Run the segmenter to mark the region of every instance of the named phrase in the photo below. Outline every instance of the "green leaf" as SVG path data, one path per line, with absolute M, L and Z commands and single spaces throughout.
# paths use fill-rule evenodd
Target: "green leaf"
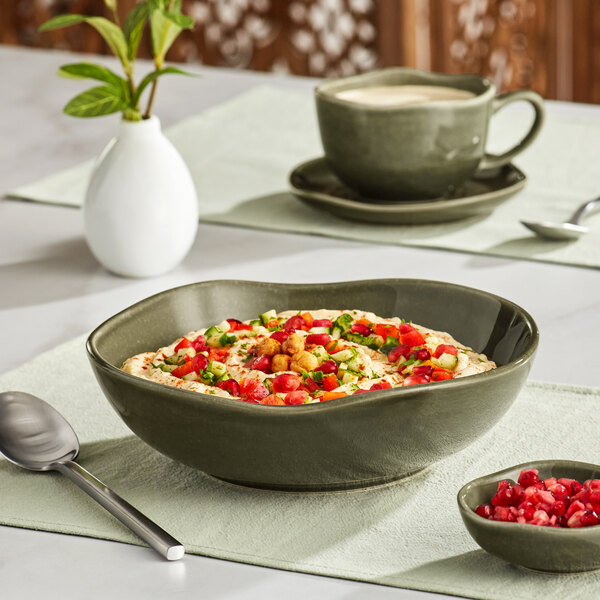
M 170 12 L 165 12 L 166 17 L 182 29 L 192 29 L 194 25 L 194 20 L 192 17 L 178 13 Z
M 90 63 L 76 63 L 72 64 L 64 65 L 59 68 L 60 75 L 65 74 L 73 78 L 83 78 L 99 80 L 109 84 L 113 87 L 120 88 L 123 84 L 127 85 L 126 80 L 105 67 Z
M 127 55 L 127 45 L 123 33 L 119 27 L 104 17 L 89 17 L 81 15 L 73 15 L 70 14 L 58 16 L 48 21 L 40 26 L 39 31 L 46 31 L 65 27 L 84 22 L 88 23 L 98 31 L 110 48 L 113 53 L 119 58 L 124 65 L 128 62 Z
M 142 2 L 135 5 L 128 14 L 123 25 L 123 32 L 127 43 L 128 51 L 128 59 L 133 60 L 135 59 L 143 31 L 144 26 L 149 16 L 148 2 Z
M 149 73 L 140 81 L 133 100 L 133 105 L 137 106 L 142 94 L 147 86 L 160 76 L 166 74 L 179 74 L 189 76 L 196 76 L 193 74 L 174 67 L 168 67 L 159 70 L 155 70 Z
M 153 52 L 157 66 L 162 67 L 165 56 L 171 46 L 182 30 L 182 28 L 169 19 L 163 11 L 156 9 L 150 13 L 150 21 L 152 42 Z
M 66 114 L 76 117 L 86 118 L 106 115 L 123 110 L 126 106 L 124 99 L 114 87 L 100 86 L 86 91 L 73 98 L 63 109 Z
M 42 32 L 61 28 L 73 25 L 79 23 L 84 22 L 87 18 L 86 16 L 74 14 L 68 14 L 64 15 L 60 15 L 49 20 L 44 23 L 39 27 L 38 31 Z

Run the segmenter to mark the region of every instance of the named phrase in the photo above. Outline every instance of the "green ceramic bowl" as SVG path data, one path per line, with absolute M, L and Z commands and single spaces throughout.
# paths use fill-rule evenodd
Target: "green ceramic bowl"
M 281 284 L 239 281 L 209 281 L 167 290 L 135 304 L 104 322 L 89 337 L 87 347 L 93 370 L 109 402 L 135 434 L 165 455 L 222 479 L 250 486 L 294 490 L 339 489 L 379 484 L 411 474 L 467 446 L 492 427 L 509 408 L 526 380 L 538 342 L 538 330 L 531 316 L 512 302 L 482 291 L 441 282 L 405 279 L 393 279 L 321 284 Z M 127 374 L 118 369 L 126 358 L 144 351 L 154 351 L 187 332 L 217 323 L 228 317 L 246 319 L 270 309 L 364 309 L 384 317 L 398 316 L 435 329 L 449 331 L 461 342 L 487 354 L 500 367 L 486 373 L 459 379 L 362 394 L 312 405 L 290 406 L 262 406 L 172 388 Z
M 540 479 L 565 477 L 576 479 L 581 482 L 594 478 L 600 478 L 600 465 L 564 460 L 543 460 L 517 465 L 472 481 L 461 488 L 458 494 L 458 505 L 463 520 L 470 534 L 479 545 L 488 552 L 514 564 L 538 571 L 567 573 L 587 571 L 600 568 L 600 525 L 575 529 L 563 529 L 515 523 L 491 521 L 479 516 L 474 512 L 478 505 L 488 503 L 495 492 L 499 481 L 504 480 L 517 481 L 521 469 L 539 469 Z

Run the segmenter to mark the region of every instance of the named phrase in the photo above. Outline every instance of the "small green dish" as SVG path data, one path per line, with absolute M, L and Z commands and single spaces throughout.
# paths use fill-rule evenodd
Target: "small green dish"
M 496 490 L 498 482 L 502 480 L 517 480 L 520 472 L 525 469 L 538 469 L 541 479 L 566 477 L 576 479 L 581 482 L 589 479 L 600 478 L 600 465 L 566 460 L 543 460 L 518 465 L 476 479 L 463 486 L 457 496 L 458 506 L 464 523 L 471 536 L 484 550 L 513 564 L 537 571 L 559 573 L 574 573 L 600 569 L 600 525 L 574 529 L 548 527 L 525 524 L 493 521 L 481 517 L 474 512 L 477 506 L 489 502 Z

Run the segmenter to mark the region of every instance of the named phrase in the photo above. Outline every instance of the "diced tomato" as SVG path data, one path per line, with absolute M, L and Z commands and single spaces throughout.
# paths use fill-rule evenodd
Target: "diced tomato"
M 306 312 L 301 315 L 305 322 L 305 324 L 307 328 L 308 329 L 312 328 L 314 323 L 314 319 L 310 313 Z
M 407 344 L 412 347 L 417 346 L 423 345 L 425 342 L 425 340 L 421 334 L 415 329 L 406 333 L 400 334 L 400 342 L 403 344 Z
M 260 404 L 269 405 L 285 405 L 285 404 L 284 400 L 275 394 L 270 394 L 270 395 L 260 401 Z
M 222 361 L 227 355 L 230 349 L 229 347 L 225 348 L 212 348 L 212 346 L 209 350 L 209 360 L 214 360 L 218 362 L 222 362 Z
M 373 324 L 372 322 L 365 318 L 362 318 L 357 320 L 356 319 L 355 324 L 357 324 L 362 325 L 370 328 Z
M 344 392 L 325 392 L 320 398 L 321 401 L 327 401 L 348 396 L 348 394 Z
M 333 354 L 343 349 L 343 345 L 337 340 L 332 340 L 326 344 L 325 349 L 329 352 L 327 353 Z
M 193 346 L 193 342 L 184 337 L 179 343 L 175 346 L 174 351 L 176 353 L 181 349 L 187 348 Z
M 268 389 L 263 384 L 256 380 L 248 378 L 245 378 L 240 381 L 240 391 L 242 396 L 252 400 L 259 401 L 267 397 L 270 393 Z
M 312 326 L 313 327 L 332 327 L 333 325 L 331 320 L 329 319 L 317 319 L 313 321 Z
M 315 391 L 319 389 L 319 385 L 312 378 L 308 377 L 305 382 L 305 387 L 309 393 L 315 392 Z
M 363 389 L 359 388 L 353 392 L 353 395 L 359 394 L 366 393 L 371 390 Z
M 231 332 L 236 331 L 248 330 L 252 330 L 252 325 L 248 324 L 245 324 L 240 321 L 236 319 L 230 318 L 232 319 L 227 319 L 228 324 L 229 322 Z
M 433 372 L 431 375 L 431 381 L 439 381 L 453 379 L 454 376 L 453 373 L 444 369 L 438 368 L 433 370 Z
M 340 385 L 337 378 L 335 374 L 330 374 L 323 378 L 323 387 L 326 391 L 330 391 L 336 389 Z
M 266 327 L 269 329 L 274 329 L 279 327 L 279 323 L 277 319 L 272 319 L 274 320 L 271 320 L 266 323 Z
M 172 371 L 171 374 L 176 377 L 181 378 L 184 376 L 189 374 L 194 371 L 193 366 L 193 362 L 194 361 L 190 360 Z
M 388 354 L 388 358 L 389 362 L 393 363 L 397 361 L 402 356 L 406 358 L 410 355 L 411 346 L 407 344 L 402 344 L 392 349 Z
M 287 405 L 295 405 L 304 404 L 308 398 L 308 395 L 306 391 L 300 391 L 292 391 L 286 394 L 283 402 Z
M 381 336 L 385 340 L 387 336 L 398 338 L 399 334 L 398 327 L 392 325 L 380 324 L 376 324 L 374 330 L 376 335 Z
M 458 349 L 453 345 L 440 344 L 436 348 L 433 355 L 435 358 L 439 358 L 444 353 L 453 355 L 457 357 Z

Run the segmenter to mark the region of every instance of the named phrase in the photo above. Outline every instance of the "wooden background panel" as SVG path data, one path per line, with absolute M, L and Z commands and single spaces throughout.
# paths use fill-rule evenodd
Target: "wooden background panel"
M 183 10 L 195 18 L 197 25 L 193 31 L 183 33 L 169 53 L 168 60 L 326 77 L 348 75 L 383 66 L 398 65 L 413 66 L 443 72 L 478 72 L 493 79 L 501 91 L 530 87 L 547 97 L 600 103 L 600 0 L 214 0 L 183 0 Z M 37 27 L 52 16 L 66 12 L 108 15 L 103 0 L 0 0 L 0 43 L 56 48 L 95 53 L 109 52 L 100 37 L 87 26 L 77 26 L 39 34 Z M 149 41 L 147 34 L 139 50 L 141 56 L 151 57 Z M 119 0 L 120 11 L 123 16 L 136 0 Z

